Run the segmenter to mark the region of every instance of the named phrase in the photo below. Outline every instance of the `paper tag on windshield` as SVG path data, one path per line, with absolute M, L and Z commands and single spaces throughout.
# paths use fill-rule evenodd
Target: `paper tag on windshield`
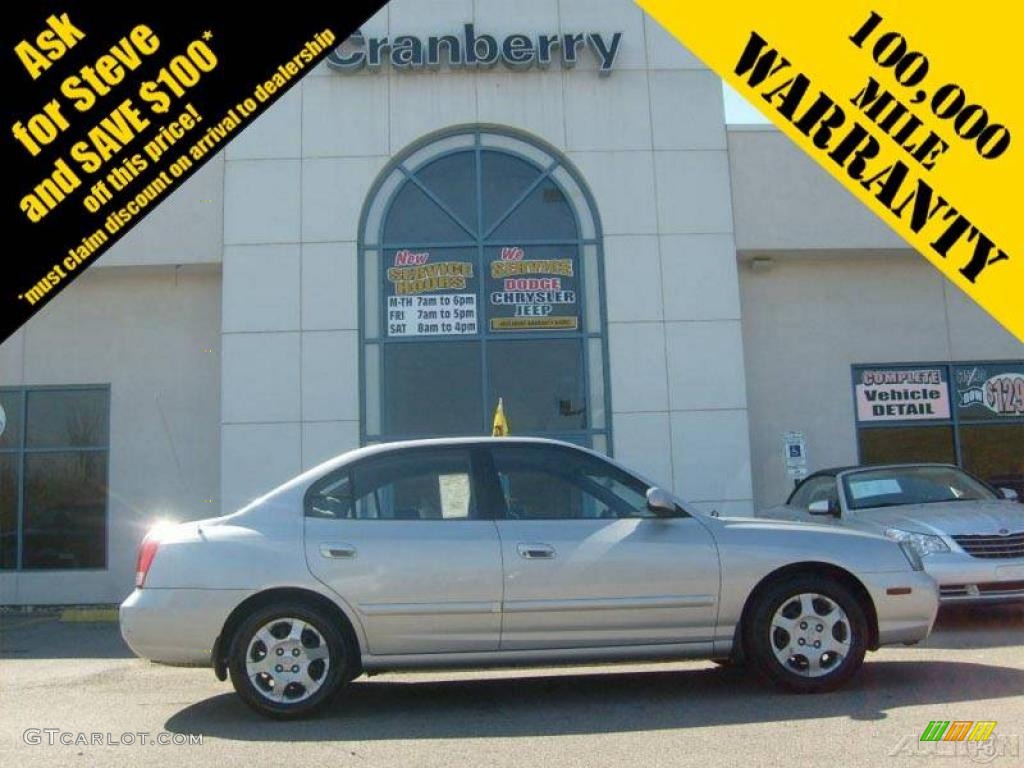
M 900 494 L 902 490 L 898 480 L 893 478 L 886 478 L 884 479 L 858 481 L 854 479 L 848 482 L 851 495 L 856 499 L 895 494 Z

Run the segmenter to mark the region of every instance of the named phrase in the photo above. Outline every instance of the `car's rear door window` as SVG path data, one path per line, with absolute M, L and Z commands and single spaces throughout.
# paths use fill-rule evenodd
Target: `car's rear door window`
M 314 485 L 307 496 L 306 509 L 310 516 L 371 520 L 465 520 L 479 517 L 473 485 L 470 451 L 461 449 L 418 449 L 393 453 L 367 459 Z

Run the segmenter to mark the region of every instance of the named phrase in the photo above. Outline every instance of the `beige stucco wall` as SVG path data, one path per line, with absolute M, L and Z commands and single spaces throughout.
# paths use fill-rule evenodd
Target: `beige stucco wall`
M 160 516 L 187 519 L 205 516 L 219 510 L 220 412 L 220 272 L 217 266 L 170 267 L 92 268 L 0 346 L 0 386 L 78 384 L 109 384 L 111 390 L 108 531 L 108 569 L 96 571 L 0 572 L 0 603 L 31 604 L 120 601 L 131 589 L 137 545 L 147 525 Z

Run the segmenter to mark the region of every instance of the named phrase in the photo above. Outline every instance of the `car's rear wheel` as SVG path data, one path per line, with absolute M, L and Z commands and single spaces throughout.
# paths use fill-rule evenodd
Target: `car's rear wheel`
M 229 671 L 235 690 L 248 705 L 262 715 L 280 719 L 300 717 L 311 714 L 331 699 L 342 685 L 353 665 L 344 635 L 337 626 L 319 611 L 309 606 L 279 603 L 259 608 L 242 621 L 233 637 L 229 653 Z
M 744 627 L 744 646 L 750 664 L 760 676 L 775 684 L 796 692 L 811 693 L 832 690 L 844 684 L 861 666 L 867 648 L 868 628 L 865 612 L 856 595 L 842 583 L 829 577 L 798 575 L 770 584 L 756 599 Z

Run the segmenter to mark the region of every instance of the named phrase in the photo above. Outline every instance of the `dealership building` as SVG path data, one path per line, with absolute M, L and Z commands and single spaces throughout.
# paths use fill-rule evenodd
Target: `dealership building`
M 393 0 L 0 348 L 0 604 L 119 602 L 131 588 L 136 548 L 147 527 L 161 519 L 188 520 L 230 512 L 305 469 L 359 445 L 409 437 L 487 434 L 500 397 L 513 434 L 557 437 L 604 451 L 704 510 L 737 516 L 783 500 L 802 471 L 861 462 L 928 460 L 954 462 L 996 482 L 1020 482 L 1024 471 L 1024 347 L 773 127 L 726 124 L 720 80 L 630 0 L 435 0 Z

